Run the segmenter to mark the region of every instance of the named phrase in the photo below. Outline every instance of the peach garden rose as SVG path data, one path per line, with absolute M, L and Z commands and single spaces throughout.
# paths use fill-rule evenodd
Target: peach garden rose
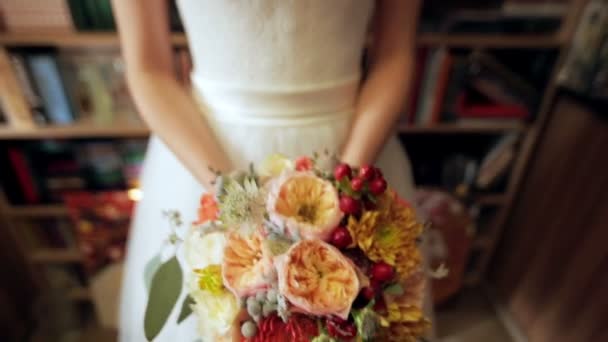
M 278 273 L 278 281 L 279 291 L 295 306 L 304 312 L 318 316 L 334 315 L 347 319 L 352 304 L 360 289 L 360 282 L 354 265 L 336 248 L 320 240 L 303 240 L 293 245 L 284 255 L 277 258 L 276 262 Z
M 276 224 L 285 227 L 290 235 L 307 239 L 318 239 L 327 241 L 333 231 L 341 221 L 343 214 L 339 208 L 339 200 L 337 191 L 331 182 L 320 178 L 311 172 L 285 172 L 271 184 L 267 208 L 270 219 Z

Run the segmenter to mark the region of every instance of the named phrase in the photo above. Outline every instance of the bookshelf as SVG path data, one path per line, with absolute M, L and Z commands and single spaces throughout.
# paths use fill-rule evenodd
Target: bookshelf
M 575 24 L 585 0 L 572 0 L 561 30 L 551 35 L 524 34 L 520 35 L 456 34 L 422 33 L 418 35 L 417 45 L 421 47 L 443 47 L 461 49 L 556 49 L 559 56 L 542 94 L 542 103 L 534 121 L 530 123 L 500 123 L 454 124 L 442 123 L 426 126 L 416 126 L 400 124 L 396 127 L 398 133 L 404 135 L 460 135 L 501 134 L 513 132 L 522 134 L 522 140 L 504 193 L 476 194 L 473 199 L 479 206 L 496 208 L 496 214 L 485 234 L 474 239 L 473 248 L 481 252 L 474 269 L 465 276 L 465 284 L 472 286 L 479 284 L 490 262 L 494 250 L 500 239 L 502 230 L 508 218 L 533 151 L 541 136 L 542 130 L 549 114 L 555 93 L 555 74 L 562 62 L 572 36 Z M 115 139 L 148 137 L 150 133 L 146 125 L 129 122 L 117 122 L 102 125 L 91 122 L 80 122 L 72 125 L 56 126 L 23 125 L 19 126 L 0 125 L 0 141 L 60 139 Z M 6 48 L 21 47 L 40 47 L 44 46 L 87 49 L 106 48 L 119 48 L 119 37 L 114 33 L 95 33 L 81 32 L 59 33 L 12 33 L 0 32 L 0 53 L 5 53 Z M 16 227 L 9 221 L 50 217 L 67 217 L 67 208 L 62 205 L 47 205 L 15 206 L 9 205 L 0 192 L 0 214 L 9 222 L 8 227 L 14 231 Z M 80 253 L 73 249 L 43 249 L 28 251 L 20 247 L 23 253 L 32 265 L 31 274 L 35 273 L 33 268 L 46 264 L 76 264 L 82 261 Z M 75 301 L 89 301 L 91 297 L 89 289 L 85 287 L 68 289 L 68 297 Z M 187 48 L 187 37 L 183 34 L 172 34 L 171 42 L 175 48 Z
M 149 130 L 145 125 L 136 123 L 118 123 L 106 124 L 78 123 L 71 125 L 61 125 L 38 126 L 16 129 L 9 127 L 0 127 L 0 140 L 25 140 L 48 139 L 68 139 L 91 138 L 140 138 L 149 136 Z

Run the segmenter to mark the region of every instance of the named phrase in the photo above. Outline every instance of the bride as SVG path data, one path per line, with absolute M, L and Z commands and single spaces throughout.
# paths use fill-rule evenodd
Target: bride
M 200 195 L 211 186 L 214 175 L 210 168 L 223 171 L 244 167 L 273 153 L 294 157 L 328 149 L 353 166 L 374 163 L 381 167 L 389 183 L 405 198 L 412 198 L 413 187 L 409 162 L 393 131 L 408 89 L 414 61 L 414 49 L 418 12 L 421 1 L 373 0 L 177 0 L 193 60 L 192 93 L 179 84 L 174 74 L 166 0 L 112 0 L 121 39 L 121 47 L 126 61 L 128 83 L 140 113 L 154 134 L 150 140 L 142 178 L 143 198 L 137 208 L 129 242 L 122 294 L 120 332 L 121 341 L 144 341 L 143 320 L 147 294 L 143 273 L 147 262 L 156 256 L 168 234 L 161 216 L 162 210 L 175 209 L 184 214 L 184 223 L 194 219 Z M 175 323 L 179 307 L 175 309 L 156 341 L 196 341 L 195 319 L 191 317 L 179 325 Z M 362 54 L 369 32 L 373 32 L 367 72 L 362 76 Z

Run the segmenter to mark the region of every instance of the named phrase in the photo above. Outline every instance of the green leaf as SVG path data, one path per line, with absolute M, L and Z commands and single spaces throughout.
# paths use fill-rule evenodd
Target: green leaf
M 144 275 L 143 273 L 145 287 L 148 294 L 149 294 L 152 280 L 152 278 L 160 266 L 161 264 L 161 259 L 160 254 L 158 254 L 148 261 L 144 269 Z
M 404 294 L 404 289 L 401 284 L 397 283 L 394 283 L 386 287 L 384 290 L 385 293 L 396 296 L 400 296 Z
M 179 316 L 177 322 L 178 324 L 185 320 L 192 312 L 192 308 L 191 306 L 195 304 L 195 303 L 191 296 L 187 295 L 183 300 Z
M 157 271 L 153 276 L 148 298 L 144 320 L 144 329 L 145 335 L 148 341 L 152 341 L 160 332 L 167 320 L 178 299 L 182 286 L 182 271 L 176 257 L 174 256 L 166 262 L 160 265 Z

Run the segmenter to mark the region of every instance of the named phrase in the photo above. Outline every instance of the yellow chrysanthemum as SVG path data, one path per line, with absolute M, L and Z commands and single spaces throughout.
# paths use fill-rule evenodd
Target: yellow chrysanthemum
M 410 323 L 395 323 L 391 324 L 388 328 L 382 329 L 378 340 L 382 341 L 393 342 L 415 342 L 419 341 L 419 338 L 424 335 L 430 325 L 430 323 L 426 320 L 418 322 Z
M 333 230 L 339 223 L 343 216 L 339 208 L 339 201 L 337 191 L 331 183 L 312 174 L 299 172 L 289 175 L 277 180 L 271 191 L 267 209 L 271 220 L 280 226 L 286 227 L 290 234 L 299 236 L 306 239 L 316 239 L 327 240 Z
M 424 272 L 420 268 L 401 284 L 405 291 L 399 295 L 392 295 L 384 292 L 384 298 L 387 308 L 387 313 L 385 317 L 390 323 L 389 331 L 392 332 L 388 335 L 395 337 L 387 339 L 390 341 L 415 341 L 429 328 L 430 323 L 424 316 L 422 310 L 425 284 L 426 280 Z
M 409 277 L 413 271 L 420 265 L 421 259 L 416 241 L 422 231 L 422 225 L 417 222 L 413 209 L 401 200 L 394 191 L 387 191 L 384 195 L 378 198 L 378 210 L 364 212 L 359 220 L 351 216 L 348 223 L 348 229 L 355 243 L 371 260 L 376 262 L 383 261 L 395 267 L 399 277 L 403 279 Z
M 200 289 L 208 291 L 213 294 L 218 295 L 222 294 L 224 287 L 222 279 L 222 274 L 221 265 L 213 264 L 215 265 L 210 265 L 202 269 L 195 269 L 194 271 L 198 277 L 198 284 Z

